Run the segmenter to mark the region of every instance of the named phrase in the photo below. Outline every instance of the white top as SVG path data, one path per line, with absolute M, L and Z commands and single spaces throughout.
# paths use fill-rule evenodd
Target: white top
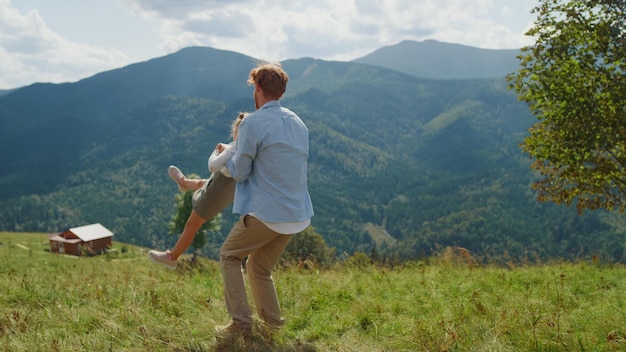
M 310 225 L 311 221 L 309 218 L 303 221 L 295 222 L 269 222 L 258 218 L 254 212 L 250 212 L 248 215 L 255 217 L 271 230 L 280 234 L 285 235 L 290 235 L 298 233 L 306 229 Z
M 220 153 L 217 147 L 213 151 L 208 160 L 208 168 L 211 173 L 219 171 L 224 175 L 228 177 L 231 177 L 230 173 L 226 167 L 226 162 L 231 159 L 234 154 L 234 141 L 225 146 L 227 147 Z

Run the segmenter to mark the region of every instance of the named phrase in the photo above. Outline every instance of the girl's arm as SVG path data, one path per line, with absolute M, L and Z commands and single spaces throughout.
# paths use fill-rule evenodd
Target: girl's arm
M 227 161 L 231 159 L 234 153 L 234 143 L 229 143 L 220 154 L 219 148 L 219 144 L 212 153 L 208 161 L 208 168 L 211 173 L 219 171 L 221 169 L 225 166 Z

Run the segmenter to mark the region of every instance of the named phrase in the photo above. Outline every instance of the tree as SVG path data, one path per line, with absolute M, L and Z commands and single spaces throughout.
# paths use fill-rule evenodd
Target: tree
M 308 261 L 323 266 L 329 265 L 334 261 L 335 249 L 327 246 L 323 236 L 316 232 L 312 226 L 310 226 L 298 234 L 294 234 L 291 240 L 287 246 L 282 256 L 281 261 L 283 264 L 304 263 Z
M 175 196 L 176 202 L 175 206 L 177 210 L 169 224 L 169 231 L 170 235 L 179 235 L 183 230 L 190 214 L 193 208 L 192 203 L 193 192 L 187 191 L 188 192 L 178 193 Z M 222 216 L 219 214 L 211 220 L 204 223 L 204 224 L 196 233 L 191 245 L 194 250 L 193 255 L 192 262 L 195 260 L 200 248 L 204 247 L 207 242 L 206 232 L 219 232 Z
M 526 102 L 539 121 L 530 129 L 530 134 L 520 146 L 533 160 L 531 168 L 539 172 L 540 176 L 533 186 L 538 192 L 538 200 L 570 205 L 575 203 L 580 214 L 586 209 L 626 210 L 626 0 L 541 0 L 532 12 L 538 14 L 534 26 L 526 34 L 537 39 L 534 45 L 523 48 L 519 57 L 521 67 L 519 71 L 508 76 L 510 87 L 515 89 L 520 99 Z

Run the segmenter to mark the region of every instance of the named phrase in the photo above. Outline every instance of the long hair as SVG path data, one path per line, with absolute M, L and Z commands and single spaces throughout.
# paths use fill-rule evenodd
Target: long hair
M 239 126 L 244 117 L 248 115 L 248 113 L 246 112 L 240 112 L 239 114 L 234 120 L 231 125 L 231 137 L 234 139 L 232 140 L 236 139 L 238 131 Z

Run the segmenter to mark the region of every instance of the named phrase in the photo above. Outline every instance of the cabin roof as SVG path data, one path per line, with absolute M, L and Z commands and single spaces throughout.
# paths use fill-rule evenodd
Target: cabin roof
M 86 242 L 108 237 L 112 237 L 114 234 L 109 230 L 99 223 L 88 225 L 83 226 L 70 228 L 69 231 L 73 233 L 83 241 Z

